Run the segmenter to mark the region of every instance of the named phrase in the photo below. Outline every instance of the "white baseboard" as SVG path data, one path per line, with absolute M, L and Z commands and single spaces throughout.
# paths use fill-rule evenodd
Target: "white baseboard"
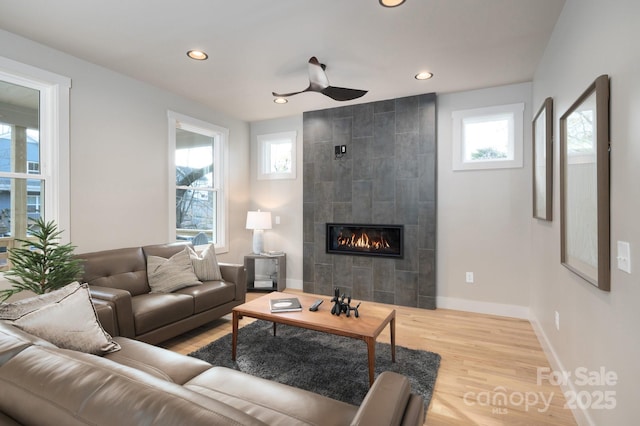
M 536 316 L 531 311 L 529 319 L 530 322 L 553 371 L 567 371 L 560 360 Z M 578 407 L 571 410 L 578 425 L 583 426 L 595 426 L 595 423 L 587 411 Z M 571 378 L 568 379 L 566 384 L 561 383 L 561 389 L 563 393 L 570 392 L 576 393 L 576 389 Z
M 436 304 L 437 308 L 449 309 L 508 317 L 523 319 L 530 319 L 529 308 L 525 306 L 512 305 L 488 302 L 484 302 L 472 300 L 438 296 L 436 299 Z

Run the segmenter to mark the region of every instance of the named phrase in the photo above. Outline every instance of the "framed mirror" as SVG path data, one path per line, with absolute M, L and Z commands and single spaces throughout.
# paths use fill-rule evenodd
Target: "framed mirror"
M 600 289 L 606 291 L 610 290 L 610 228 L 609 149 L 609 75 L 602 75 L 596 79 L 574 103 L 560 119 L 560 157 L 561 243 L 561 263 L 566 267 Z
M 544 220 L 552 221 L 552 196 L 553 174 L 553 99 L 548 96 L 535 116 L 532 123 L 533 157 L 533 217 Z

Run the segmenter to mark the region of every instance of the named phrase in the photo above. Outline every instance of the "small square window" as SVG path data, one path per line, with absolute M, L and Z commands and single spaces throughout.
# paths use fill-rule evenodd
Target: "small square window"
M 258 147 L 258 171 L 257 178 L 260 180 L 273 179 L 296 179 L 296 131 L 287 132 L 263 135 L 257 135 Z
M 524 104 L 516 104 L 459 111 L 453 112 L 453 170 L 463 170 L 509 168 L 523 167 L 523 118 Z

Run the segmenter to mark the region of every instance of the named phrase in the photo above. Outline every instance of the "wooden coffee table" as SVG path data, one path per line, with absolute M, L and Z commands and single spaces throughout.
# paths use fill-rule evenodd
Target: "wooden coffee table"
M 232 313 L 233 328 L 232 337 L 232 358 L 235 362 L 236 356 L 239 319 L 244 316 L 273 322 L 274 336 L 276 332 L 276 324 L 283 324 L 361 340 L 367 344 L 368 356 L 369 382 L 371 387 L 374 380 L 375 358 L 375 340 L 389 323 L 390 333 L 391 359 L 395 363 L 395 309 L 374 305 L 363 304 L 359 310 L 359 317 L 355 318 L 353 314 L 347 318 L 345 314 L 337 316 L 330 314 L 332 304 L 329 297 L 320 297 L 289 293 L 273 292 L 233 308 Z M 304 310 L 298 312 L 276 313 L 270 313 L 269 299 L 285 298 L 288 297 L 298 297 Z M 317 312 L 312 312 L 307 309 L 319 298 L 324 300 Z

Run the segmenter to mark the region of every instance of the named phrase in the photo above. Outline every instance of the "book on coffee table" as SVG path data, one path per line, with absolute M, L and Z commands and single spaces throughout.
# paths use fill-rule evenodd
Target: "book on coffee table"
M 284 298 L 270 299 L 270 308 L 272 313 L 289 312 L 301 311 L 302 307 L 297 297 L 293 297 L 291 298 Z

